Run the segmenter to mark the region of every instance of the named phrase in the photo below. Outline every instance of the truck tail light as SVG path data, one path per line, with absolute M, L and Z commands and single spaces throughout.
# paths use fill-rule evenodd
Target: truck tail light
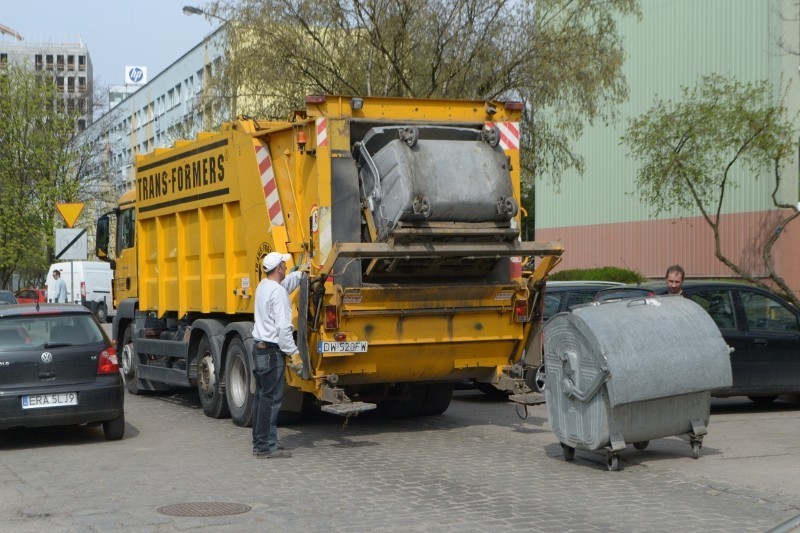
M 119 372 L 119 368 L 118 359 L 116 351 L 113 347 L 108 347 L 99 354 L 97 373 L 99 375 L 114 374 Z
M 505 108 L 508 110 L 522 110 L 524 106 L 522 102 L 512 101 L 507 101 L 509 102 L 505 102 Z
M 338 329 L 338 308 L 334 305 L 325 305 L 325 328 L 329 330 L 333 330 Z
M 326 96 L 324 95 L 306 95 L 305 100 L 306 104 L 322 104 L 326 102 Z
M 84 300 L 86 299 L 86 286 L 85 282 L 81 282 L 80 285 L 80 291 L 81 299 Z
M 515 302 L 514 310 L 516 322 L 529 322 L 528 305 L 527 300 L 519 299 Z

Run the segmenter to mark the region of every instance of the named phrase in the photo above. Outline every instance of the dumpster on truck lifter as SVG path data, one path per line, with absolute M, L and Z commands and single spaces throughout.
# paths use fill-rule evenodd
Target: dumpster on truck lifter
M 700 306 L 688 299 L 676 295 L 590 305 L 554 316 L 544 327 L 546 381 L 545 396 L 550 424 L 563 449 L 565 460 L 572 461 L 576 448 L 584 450 L 606 449 L 608 470 L 619 470 L 619 452 L 632 442 L 637 450 L 644 450 L 652 439 L 688 434 L 693 458 L 698 458 L 709 419 L 711 390 L 731 385 L 730 351 L 714 322 Z

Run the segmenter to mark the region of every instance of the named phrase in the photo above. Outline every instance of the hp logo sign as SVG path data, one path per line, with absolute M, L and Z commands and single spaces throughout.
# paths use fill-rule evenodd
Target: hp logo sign
M 128 79 L 134 83 L 138 83 L 142 81 L 144 77 L 144 72 L 141 68 L 137 67 L 131 67 L 128 72 Z

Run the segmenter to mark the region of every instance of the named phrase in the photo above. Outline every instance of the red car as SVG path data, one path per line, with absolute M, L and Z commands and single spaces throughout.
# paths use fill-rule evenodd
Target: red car
M 20 304 L 27 303 L 36 303 L 37 301 L 40 303 L 45 303 L 47 294 L 45 289 L 35 288 L 28 288 L 26 289 L 20 289 L 16 294 L 17 299 Z

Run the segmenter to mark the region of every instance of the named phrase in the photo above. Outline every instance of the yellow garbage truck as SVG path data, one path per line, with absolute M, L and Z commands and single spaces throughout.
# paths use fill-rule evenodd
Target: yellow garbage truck
M 241 118 L 220 128 L 136 158 L 135 188 L 122 196 L 116 209 L 97 220 L 97 254 L 113 263 L 116 313 L 112 327 L 128 392 L 195 386 L 205 414 L 247 425 L 251 422 L 254 386 L 251 361 L 254 291 L 263 275 L 262 258 L 271 251 L 291 254 L 290 267 L 303 270 L 302 283 L 292 296 L 297 343 L 306 367 L 300 376 L 288 371 L 283 419 L 297 417 L 306 403 L 346 416 L 377 407 L 390 416 L 440 414 L 449 406 L 454 383 L 470 379 L 519 395 L 527 392 L 522 375 L 524 355 L 540 336 L 544 278 L 563 252 L 559 244 L 520 240 L 520 103 L 330 96 L 306 96 L 306 107 L 282 122 Z M 533 258 L 538 266 L 532 275 L 522 276 L 522 263 Z

